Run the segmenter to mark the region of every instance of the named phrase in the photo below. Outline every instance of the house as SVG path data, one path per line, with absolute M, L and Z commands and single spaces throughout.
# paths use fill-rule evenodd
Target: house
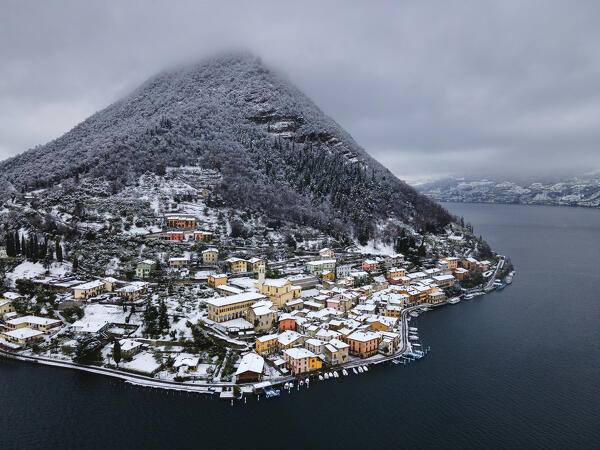
M 117 295 L 123 299 L 123 301 L 135 301 L 142 297 L 141 296 L 147 292 L 148 287 L 148 283 L 139 281 L 133 282 L 125 286 L 120 288 L 115 291 Z
M 454 285 L 454 281 L 455 279 L 453 275 L 447 274 L 448 275 L 443 275 L 433 276 L 432 278 L 434 281 L 440 288 L 445 289 L 450 287 Z
M 230 296 L 239 294 L 244 292 L 243 290 L 236 287 L 225 284 L 222 284 L 218 286 L 214 289 L 220 294 L 226 296 Z
M 458 268 L 454 270 L 454 274 L 455 278 L 459 280 L 463 280 L 465 276 L 469 274 L 469 271 L 466 269 L 462 268 Z
M 393 284 L 399 284 L 397 283 L 393 283 L 392 280 L 394 279 L 398 279 L 402 277 L 406 276 L 406 270 L 402 268 L 392 267 L 386 270 L 386 278 Z
M 369 272 L 375 271 L 379 269 L 379 265 L 378 261 L 367 259 L 362 262 L 362 270 Z
M 322 364 L 318 357 L 312 352 L 304 348 L 290 348 L 283 351 L 283 357 L 286 362 L 293 375 L 310 372 L 316 370 L 322 369 Z
M 142 349 L 143 344 L 133 339 L 123 339 L 119 341 L 121 348 L 121 353 L 123 358 L 127 359 L 131 358 L 136 354 Z
M 261 381 L 264 368 L 264 358 L 256 353 L 248 353 L 243 356 L 241 361 L 235 373 L 235 383 L 247 383 Z
M 196 228 L 196 218 L 192 216 L 180 215 L 171 215 L 166 217 L 167 227 L 171 228 L 184 229 L 189 229 L 191 230 Z
M 172 231 L 168 233 L 168 240 L 171 241 L 184 241 L 185 239 L 185 235 L 183 231 Z
M 154 269 L 156 265 L 156 262 L 152 260 L 147 259 L 137 263 L 136 270 L 136 277 L 141 278 L 149 278 L 150 274 Z
M 6 321 L 4 327 L 10 330 L 15 330 L 23 328 L 30 328 L 39 331 L 43 333 L 47 333 L 54 328 L 59 327 L 63 323 L 59 320 L 30 315 L 15 318 Z
M 334 281 L 335 277 L 335 276 L 334 272 L 328 270 L 324 270 L 322 273 L 322 278 L 323 280 Z
M 379 316 L 367 321 L 370 323 L 369 328 L 373 331 L 391 331 L 398 321 L 396 318 L 390 317 Z
M 333 366 L 334 365 L 342 364 L 348 361 L 349 355 L 349 344 L 346 343 L 338 339 L 333 339 L 327 343 L 323 347 L 323 354 L 327 363 Z
M 397 254 L 388 255 L 384 257 L 384 263 L 385 267 L 389 268 L 391 267 L 395 267 L 402 264 L 404 261 L 404 255 L 400 253 L 395 253 Z
M 248 260 L 247 261 L 247 270 L 250 271 L 254 272 L 258 272 L 260 267 L 265 267 L 266 263 L 264 259 L 254 257 Z
M 361 358 L 367 358 L 376 354 L 378 350 L 379 338 L 380 336 L 376 333 L 368 331 L 367 332 L 359 331 L 355 331 L 346 337 L 346 341 L 349 346 L 349 350 L 352 355 L 358 356 Z
M 452 271 L 456 269 L 458 266 L 459 258 L 455 257 L 447 257 L 440 260 L 447 265 L 448 270 Z
M 462 266 L 463 267 L 470 271 L 473 271 L 478 269 L 478 265 L 479 263 L 475 258 L 469 257 L 468 258 L 464 258 L 461 262 Z
M 169 261 L 169 267 L 173 269 L 184 267 L 189 265 L 190 259 L 187 257 L 176 257 L 172 258 L 169 258 L 168 263 Z
M 226 260 L 226 261 L 229 265 L 230 271 L 234 273 L 240 273 L 247 272 L 247 264 L 246 260 L 239 258 L 235 257 L 231 257 Z
M 5 319 L 5 315 L 12 312 L 16 312 L 13 304 L 11 300 L 5 299 L 0 299 L 0 318 L 4 320 Z
M 9 342 L 24 346 L 28 345 L 32 343 L 37 340 L 40 340 L 43 336 L 43 332 L 29 328 L 25 327 L 14 330 L 1 332 L 0 334 L 0 338 L 2 338 Z
M 277 343 L 278 348 L 282 349 L 282 350 L 301 345 L 303 344 L 305 337 L 298 333 L 294 331 L 290 330 L 286 330 L 278 336 Z
M 227 275 L 225 274 L 212 274 L 208 276 L 207 283 L 209 287 L 214 289 L 215 288 L 221 285 L 223 285 L 227 283 Z
M 100 280 L 104 283 L 106 292 L 112 292 L 114 291 L 117 284 L 118 280 L 112 277 L 105 277 Z
M 304 343 L 305 348 L 314 353 L 318 355 L 322 353 L 323 351 L 323 346 L 327 343 L 324 341 L 320 340 L 316 338 L 309 338 L 311 339 L 307 339 Z
M 257 332 L 263 332 L 267 331 L 273 327 L 277 321 L 278 314 L 277 310 L 271 301 L 261 301 L 253 304 L 248 311 L 246 317 L 247 321 L 254 325 L 254 330 Z
M 80 300 L 84 300 L 99 295 L 104 292 L 105 288 L 105 284 L 100 280 L 94 280 L 74 287 L 72 288 L 75 299 Z
M 249 292 L 239 294 L 221 298 L 213 298 L 206 301 L 208 308 L 208 319 L 215 322 L 222 322 L 233 319 L 243 317 L 252 304 L 260 300 L 264 300 L 266 297 L 261 294 Z
M 446 296 L 443 291 L 439 291 L 437 292 L 433 292 L 428 294 L 428 303 L 435 304 L 439 304 L 444 302 L 446 298 Z
M 334 259 L 335 257 L 334 251 L 332 249 L 328 248 L 324 248 L 320 250 L 319 253 L 321 259 Z
M 196 371 L 198 367 L 200 361 L 199 357 L 188 354 L 179 354 L 175 359 L 173 366 L 177 370 L 179 374 L 182 374 Z
M 206 242 L 211 241 L 213 237 L 213 233 L 208 231 L 194 231 L 194 241 Z
M 336 331 L 327 329 L 321 329 L 315 334 L 315 338 L 319 339 L 323 341 L 328 342 L 332 340 L 332 339 L 336 339 L 340 337 L 340 333 Z
M 300 298 L 289 301 L 285 304 L 285 308 L 290 311 L 300 310 L 304 308 L 304 300 Z
M 484 272 L 489 270 L 491 263 L 491 262 L 487 260 L 482 260 L 484 261 L 479 261 L 478 264 L 479 269 Z
M 277 348 L 278 336 L 277 334 L 272 334 L 270 335 L 262 336 L 257 338 L 255 342 L 255 347 L 258 354 L 261 355 L 264 353 L 269 353 L 273 350 Z
M 289 314 L 282 314 L 279 318 L 279 331 L 282 332 L 288 330 L 294 330 L 295 332 L 296 326 L 296 317 Z
M 342 279 L 348 277 L 350 274 L 352 266 L 348 264 L 344 265 L 341 265 L 336 267 L 335 274 L 337 279 Z
M 202 253 L 202 260 L 204 264 L 213 264 L 217 262 L 219 253 L 217 249 L 215 248 L 208 248 L 210 249 L 203 250 Z
M 319 260 L 311 261 L 307 262 L 305 266 L 306 267 L 306 271 L 312 275 L 316 275 L 317 276 L 321 275 L 323 271 L 327 270 L 328 271 L 335 271 L 336 259 L 323 259 Z
M 89 335 L 98 335 L 106 331 L 110 327 L 111 323 L 107 321 L 97 320 L 89 320 L 84 318 L 76 321 L 70 327 L 72 332 L 75 334 L 76 338 Z

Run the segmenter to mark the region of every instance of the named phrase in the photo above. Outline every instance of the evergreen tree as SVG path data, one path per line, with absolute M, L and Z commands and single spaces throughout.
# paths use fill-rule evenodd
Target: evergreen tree
M 72 260 L 73 272 L 77 272 L 78 270 L 78 258 L 75 256 L 73 256 Z
M 21 254 L 21 248 L 19 236 L 18 232 L 15 232 L 14 239 L 15 256 Z
M 115 362 L 117 366 L 118 366 L 121 360 L 122 355 L 121 354 L 121 348 L 120 343 L 118 339 L 116 339 L 114 343 L 113 350 L 113 359 Z
M 55 248 L 56 260 L 59 262 L 63 262 L 63 258 L 62 247 L 58 239 L 55 242 Z
M 161 331 L 167 330 L 169 327 L 169 322 L 167 312 L 167 308 L 163 298 L 161 301 L 159 307 L 159 322 L 158 324 Z

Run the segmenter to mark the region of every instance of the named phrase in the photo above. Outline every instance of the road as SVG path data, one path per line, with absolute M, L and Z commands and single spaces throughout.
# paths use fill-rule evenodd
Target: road
M 500 258 L 493 274 L 484 288 L 484 291 L 489 292 L 487 291 L 493 290 L 493 285 L 496 279 L 497 274 L 499 270 L 503 267 L 505 260 L 505 256 L 501 255 L 500 254 Z

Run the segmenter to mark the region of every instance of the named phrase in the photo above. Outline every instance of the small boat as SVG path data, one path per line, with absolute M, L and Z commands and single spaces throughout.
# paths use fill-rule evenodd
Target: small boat
M 303 386 L 304 385 L 304 381 L 302 380 L 299 381 L 299 386 Z
M 334 378 L 334 374 L 331 372 L 329 372 L 329 376 L 330 378 Z
M 328 373 L 324 373 L 324 377 L 325 379 L 329 379 L 329 374 Z
M 498 285 L 496 288 L 496 291 L 500 291 L 504 289 L 506 286 L 506 284 L 500 284 L 502 285 Z
M 474 296 L 473 294 L 466 294 L 464 297 L 465 300 L 469 300 L 475 297 Z
M 323 376 L 322 375 L 318 375 L 318 379 L 321 381 L 323 381 Z
M 348 376 L 349 375 L 347 371 L 345 370 L 347 369 L 342 369 L 342 373 L 344 376 Z
M 307 385 L 308 388 L 310 382 L 309 378 L 306 378 L 305 380 L 305 384 Z
M 358 373 L 356 368 L 352 368 L 352 369 L 354 373 L 354 374 L 358 374 Z
M 280 396 L 280 390 L 270 389 L 269 390 L 265 390 L 266 399 L 267 398 L 277 397 Z
M 368 370 L 369 370 L 367 366 L 365 366 L 367 365 L 363 366 L 363 370 L 366 372 L 368 372 Z
M 358 370 L 358 372 L 362 374 L 364 371 L 362 367 L 360 365 L 357 370 Z
M 419 330 L 415 327 L 409 327 L 409 330 L 413 332 L 415 332 Z
M 334 378 L 339 378 L 339 374 L 335 371 L 333 373 Z

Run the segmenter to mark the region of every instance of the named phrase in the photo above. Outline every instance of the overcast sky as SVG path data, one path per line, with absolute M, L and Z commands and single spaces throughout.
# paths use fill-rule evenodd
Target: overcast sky
M 449 174 L 473 174 L 542 175 L 559 172 L 576 173 L 600 168 L 600 1 L 423 1 L 317 2 L 253 1 L 239 2 L 61 1 L 0 1 L 0 160 L 62 135 L 92 113 L 107 106 L 159 70 L 182 61 L 194 61 L 223 49 L 248 48 L 270 65 L 281 70 L 326 112 L 348 130 L 363 147 L 402 178 L 412 180 Z

